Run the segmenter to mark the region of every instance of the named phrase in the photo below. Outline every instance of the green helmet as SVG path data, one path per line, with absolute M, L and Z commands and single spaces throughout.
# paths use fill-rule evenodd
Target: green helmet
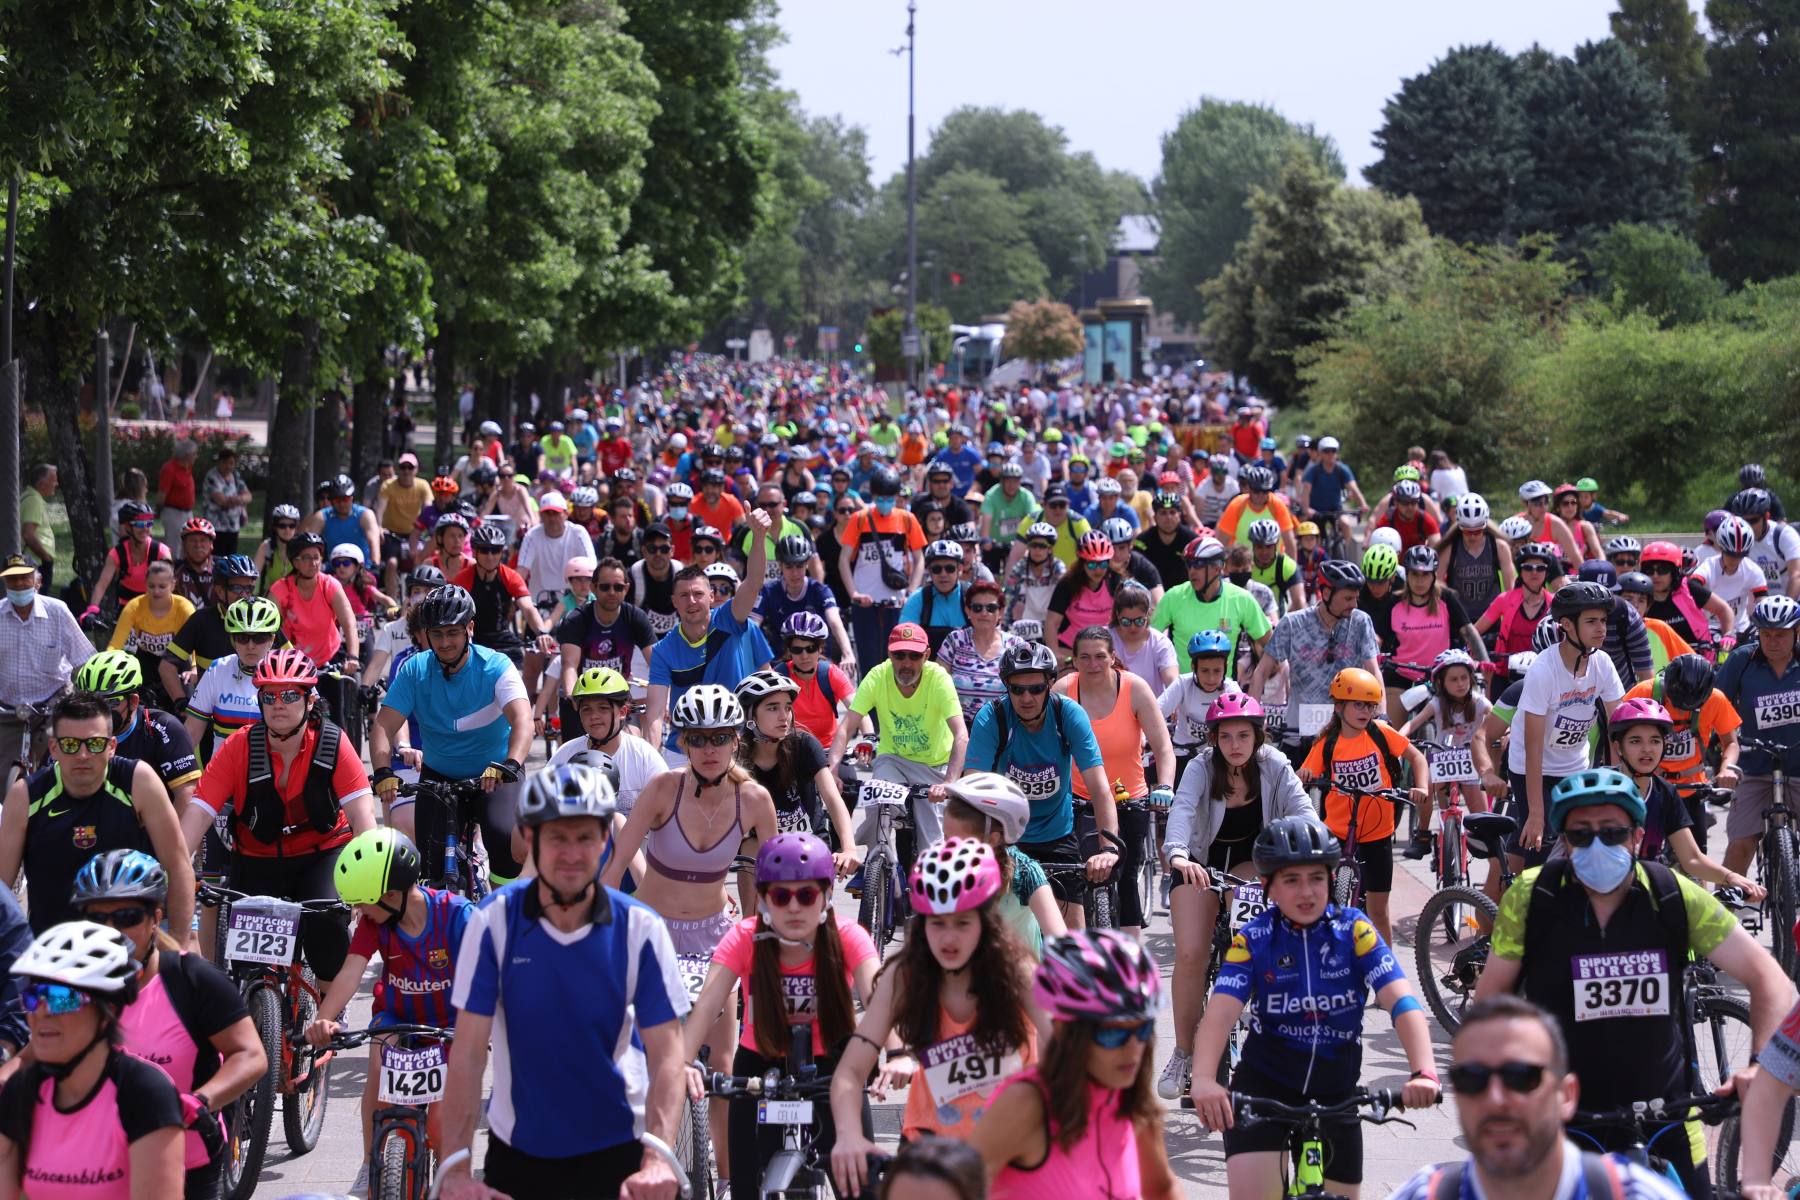
M 1362 571 L 1367 579 L 1374 582 L 1390 580 L 1397 573 L 1399 566 L 1398 556 L 1392 548 L 1383 544 L 1369 546 L 1362 558 Z
M 334 875 L 338 897 L 346 904 L 375 904 L 386 892 L 411 888 L 420 878 L 421 860 L 416 846 L 407 836 L 393 829 L 384 827 L 367 830 L 345 845 L 338 858 Z
M 1408 463 L 1396 468 L 1393 474 L 1393 482 L 1397 483 L 1406 480 L 1421 482 L 1422 476 L 1418 468 Z
M 280 610 L 272 600 L 264 597 L 249 597 L 232 602 L 226 609 L 223 620 L 224 628 L 228 635 L 265 633 L 273 635 L 279 632 L 282 622 Z
M 135 654 L 121 650 L 107 650 L 95 654 L 86 661 L 75 674 L 75 685 L 78 690 L 93 693 L 108 699 L 137 693 L 143 683 L 142 667 Z
M 628 683 L 618 670 L 607 667 L 595 667 L 581 672 L 571 693 L 571 700 L 576 701 L 586 696 L 619 697 L 630 698 L 630 688 Z

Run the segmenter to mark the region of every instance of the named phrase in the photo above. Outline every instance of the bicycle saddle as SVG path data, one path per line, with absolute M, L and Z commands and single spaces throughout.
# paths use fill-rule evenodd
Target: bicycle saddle
M 1463 824 L 1471 855 L 1488 860 L 1502 854 L 1504 841 L 1517 830 L 1518 825 L 1514 818 L 1501 813 L 1473 813 L 1463 817 Z

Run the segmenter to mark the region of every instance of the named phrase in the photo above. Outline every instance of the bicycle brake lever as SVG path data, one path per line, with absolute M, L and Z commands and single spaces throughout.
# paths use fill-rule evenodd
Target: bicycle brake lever
M 1376 1125 L 1382 1125 L 1394 1123 L 1402 1124 L 1410 1128 L 1417 1129 L 1416 1124 L 1398 1115 L 1364 1115 L 1360 1118 L 1365 1122 Z

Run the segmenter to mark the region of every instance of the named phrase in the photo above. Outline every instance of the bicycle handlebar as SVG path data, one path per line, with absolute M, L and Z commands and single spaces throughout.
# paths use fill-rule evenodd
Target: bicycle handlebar
M 1654 1098 L 1635 1102 L 1617 1109 L 1600 1111 L 1576 1111 L 1567 1123 L 1578 1126 L 1597 1126 L 1631 1131 L 1641 1137 L 1647 1127 L 1655 1124 L 1684 1121 L 1697 1114 L 1707 1124 L 1717 1124 L 1738 1111 L 1740 1103 L 1735 1095 L 1722 1096 L 1707 1094 L 1675 1099 Z
M 1207 889 L 1216 893 L 1222 897 L 1225 892 L 1235 887 L 1242 887 L 1259 886 L 1256 881 L 1241 878 L 1222 871 L 1209 871 L 1212 882 L 1207 885 Z
M 715 1071 L 705 1077 L 707 1094 L 719 1097 L 745 1096 L 782 1100 L 801 1100 L 828 1095 L 833 1077 L 825 1075 L 806 1080 L 781 1072 L 772 1071 L 762 1076 L 735 1076 Z
M 1290 1105 L 1273 1099 L 1231 1092 L 1232 1107 L 1242 1123 L 1269 1121 L 1282 1124 L 1297 1124 L 1350 1114 L 1364 1107 L 1373 1108 L 1376 1114 L 1374 1118 L 1363 1118 L 1379 1123 L 1394 1119 L 1386 1114 L 1406 1110 L 1401 1090 L 1384 1088 L 1378 1089 L 1359 1088 L 1343 1100 L 1328 1104 L 1310 1101 L 1300 1105 Z M 1442 1103 L 1442 1092 L 1435 1103 Z
M 458 799 L 464 796 L 487 796 L 479 782 L 472 780 L 420 780 L 415 782 L 402 783 L 397 792 L 397 796 L 410 797 L 422 795 Z
M 427 1038 L 446 1041 L 454 1040 L 454 1030 L 427 1025 L 405 1024 L 396 1024 L 380 1027 L 372 1026 L 357 1030 L 341 1030 L 329 1038 L 323 1048 L 338 1051 L 354 1049 L 363 1045 L 375 1037 L 393 1035 L 402 1039 L 413 1038 Z M 303 1033 L 293 1033 L 288 1036 L 289 1044 L 299 1048 L 308 1045 Z
M 337 900 L 319 898 L 315 899 L 293 900 L 282 897 L 243 892 L 222 886 L 201 882 L 196 884 L 196 896 L 200 903 L 209 907 L 216 907 L 226 903 L 262 899 L 297 905 L 306 913 L 350 913 L 354 911 L 352 907 Z

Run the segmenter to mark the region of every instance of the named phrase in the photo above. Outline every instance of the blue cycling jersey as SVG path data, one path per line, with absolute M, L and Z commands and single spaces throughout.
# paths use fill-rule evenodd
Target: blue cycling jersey
M 1715 686 L 1733 705 L 1744 722 L 1739 733 L 1793 748 L 1800 747 L 1800 658 L 1790 661 L 1787 670 L 1779 679 L 1755 643 L 1737 648 L 1718 670 Z M 1745 776 L 1764 777 L 1773 774 L 1773 757 L 1763 750 L 1743 749 L 1739 762 Z M 1795 766 L 1795 755 L 1785 756 L 1783 767 L 1791 771 Z
M 1293 1081 L 1307 1094 L 1326 1095 L 1355 1087 L 1360 1076 L 1362 1019 L 1369 992 L 1406 978 L 1392 952 L 1363 912 L 1331 903 L 1320 920 L 1305 928 L 1291 923 L 1272 907 L 1240 928 L 1223 960 L 1214 991 L 1249 1005 L 1251 1031 L 1243 1046 L 1242 1061 L 1268 1077 Z

